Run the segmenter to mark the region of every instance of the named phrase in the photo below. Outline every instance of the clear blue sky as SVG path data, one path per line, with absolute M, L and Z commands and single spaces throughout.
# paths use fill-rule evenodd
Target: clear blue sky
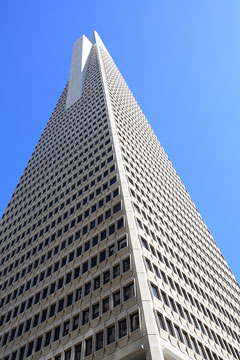
M 89 36 L 96 28 L 148 119 L 225 257 L 236 278 L 240 282 L 240 214 L 239 210 L 240 198 L 240 23 L 240 0 L 204 0 L 198 1 L 188 0 L 100 0 L 83 1 L 75 0 L 26 0 L 20 1 L 1 1 L 0 8 L 1 19 L 0 26 L 1 51 L 0 62 L 1 75 L 0 168 L 0 215 L 4 211 L 65 84 L 68 80 L 73 42 L 83 34 Z

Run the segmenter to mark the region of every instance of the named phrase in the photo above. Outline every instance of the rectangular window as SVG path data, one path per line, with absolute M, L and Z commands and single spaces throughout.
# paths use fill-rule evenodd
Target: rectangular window
M 159 299 L 159 295 L 157 287 L 155 285 L 151 284 L 151 288 L 152 290 L 153 296 Z
M 170 320 L 168 319 L 166 319 L 167 331 L 168 329 L 169 334 L 175 337 L 175 336 L 172 324 Z
M 123 263 L 123 272 L 125 272 L 129 270 L 130 270 L 130 258 L 126 258 L 128 259 L 123 260 L 122 265 Z
M 157 317 L 158 317 L 159 324 L 161 328 L 162 329 L 166 331 L 166 328 L 163 316 L 161 315 L 163 314 L 157 313 Z
M 89 309 L 87 309 L 83 311 L 82 316 L 82 325 L 83 325 L 89 322 Z
M 134 284 L 132 284 L 134 283 L 130 284 L 124 287 L 123 290 L 123 300 L 126 301 L 132 297 L 134 296 Z
M 107 344 L 109 344 L 115 341 L 115 325 L 112 326 L 107 328 Z
M 97 351 L 102 348 L 103 348 L 103 341 L 104 337 L 103 335 L 103 331 L 97 334 L 96 335 L 96 351 Z
M 113 267 L 113 278 L 115 278 L 119 276 L 120 276 L 120 264 L 119 264 Z
M 77 289 L 76 290 L 75 297 L 75 301 L 79 301 L 77 300 L 81 299 L 82 291 L 82 287 L 81 287 Z
M 119 338 L 123 337 L 127 335 L 127 321 L 128 320 L 124 319 L 118 322 L 118 324 Z
M 110 270 L 109 270 L 103 273 L 103 284 L 105 284 L 109 282 L 110 280 Z
M 56 327 L 55 326 L 54 332 L 54 336 L 53 341 L 57 341 L 59 339 L 60 335 L 60 325 Z
M 99 303 L 98 303 L 92 306 L 92 319 L 94 319 L 98 317 L 99 315 Z
M 127 246 L 127 240 L 126 236 L 122 238 L 123 239 L 118 240 L 118 250 L 120 250 L 125 247 Z
M 72 330 L 74 330 L 78 328 L 79 324 L 79 315 L 77 315 L 73 317 L 72 328 Z
M 119 305 L 120 305 L 120 290 L 116 292 L 113 294 L 113 306 L 115 307 Z
M 64 360 L 70 360 L 71 358 L 71 349 L 70 349 L 66 351 L 65 350 L 64 356 Z
M 130 315 L 130 328 L 131 332 L 135 331 L 136 330 L 140 327 L 139 318 L 139 312 L 137 312 L 135 313 Z
M 95 278 L 94 281 L 94 290 L 98 289 L 100 286 L 100 276 L 99 276 Z
M 68 335 L 69 331 L 69 329 L 70 321 L 66 321 L 63 325 L 63 336 L 64 336 Z
M 102 313 L 104 313 L 108 311 L 109 311 L 110 307 L 109 304 L 110 306 L 109 301 L 109 297 L 108 297 L 102 300 Z
M 81 358 L 81 356 L 82 344 L 79 344 L 75 346 L 75 349 L 74 360 L 80 360 Z
M 91 354 L 92 354 L 92 337 L 88 339 L 85 341 L 85 356 L 87 356 Z

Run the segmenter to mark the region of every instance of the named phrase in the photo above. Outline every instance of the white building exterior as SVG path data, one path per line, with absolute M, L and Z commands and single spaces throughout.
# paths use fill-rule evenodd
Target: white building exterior
M 116 360 L 223 360 L 240 359 L 240 327 L 239 286 L 161 145 L 97 33 L 95 31 L 89 41 L 84 35 L 74 45 L 69 82 L 66 86 L 37 145 L 1 220 L 0 241 L 1 341 L 0 360 L 40 359 L 67 360 L 93 359 Z

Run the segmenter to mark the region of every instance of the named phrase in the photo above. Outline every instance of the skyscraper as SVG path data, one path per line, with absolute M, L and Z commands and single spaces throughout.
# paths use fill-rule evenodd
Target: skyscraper
M 64 90 L 20 180 L 1 220 L 0 316 L 1 334 L 0 360 L 26 359 L 63 360 L 95 359 L 115 360 L 186 360 L 194 359 L 221 360 L 240 359 L 239 286 L 171 163 L 97 33 L 95 31 L 89 41 L 84 35 L 74 45 L 69 81 Z

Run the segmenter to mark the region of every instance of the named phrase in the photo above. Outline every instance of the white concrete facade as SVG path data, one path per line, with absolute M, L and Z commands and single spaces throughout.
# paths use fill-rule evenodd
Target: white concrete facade
M 60 98 L 1 220 L 0 241 L 1 260 L 0 267 L 1 311 L 0 360 L 42 359 L 47 360 L 191 360 L 230 360 L 239 359 L 240 329 L 239 287 L 185 188 L 98 34 L 94 31 L 89 41 L 84 35 L 74 44 L 69 81 Z

